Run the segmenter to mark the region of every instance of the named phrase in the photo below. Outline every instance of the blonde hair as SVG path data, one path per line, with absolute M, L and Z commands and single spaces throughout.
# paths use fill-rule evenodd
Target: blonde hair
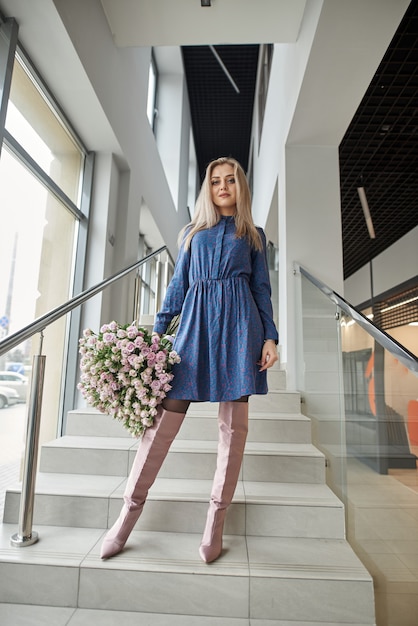
M 199 231 L 213 227 L 220 221 L 221 217 L 212 200 L 211 191 L 211 179 L 214 168 L 219 165 L 227 164 L 233 166 L 236 188 L 236 202 L 237 210 L 235 215 L 236 235 L 237 238 L 246 237 L 252 247 L 258 250 L 262 250 L 262 244 L 260 236 L 253 222 L 251 211 L 251 197 L 248 182 L 242 166 L 234 159 L 230 157 L 221 157 L 210 162 L 206 169 L 205 177 L 195 206 L 195 212 L 192 221 L 183 228 L 179 236 L 179 243 L 183 243 L 185 250 L 189 249 L 193 236 Z

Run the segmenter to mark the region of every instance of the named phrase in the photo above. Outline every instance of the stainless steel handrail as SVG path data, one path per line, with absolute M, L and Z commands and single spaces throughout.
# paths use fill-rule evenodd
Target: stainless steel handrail
M 320 290 L 327 297 L 336 304 L 367 332 L 379 343 L 401 362 L 410 370 L 418 374 L 418 358 L 405 347 L 390 336 L 384 331 L 378 328 L 374 323 L 336 292 L 329 287 L 319 279 L 314 276 L 300 264 L 296 263 L 295 268 Z
M 18 532 L 12 535 L 10 544 L 16 547 L 24 547 L 32 545 L 38 541 L 38 534 L 32 530 L 33 512 L 40 426 L 45 365 L 45 356 L 40 354 L 34 356 L 31 386 L 28 409 L 28 415 L 21 500 L 20 505 Z M 10 350 L 35 334 L 41 331 L 41 344 L 39 352 L 42 353 L 42 344 L 43 332 L 48 325 L 70 312 L 113 283 L 140 267 L 153 257 L 166 250 L 166 245 L 138 261 L 78 295 L 47 313 L 19 331 L 0 341 L 0 355 Z
M 22 329 L 0 341 L 0 355 L 4 354 L 35 334 L 44 330 L 47 326 L 100 292 L 108 286 L 138 268 L 152 258 L 168 248 L 165 246 L 162 247 L 117 273 L 85 291 L 40 317 L 30 324 Z

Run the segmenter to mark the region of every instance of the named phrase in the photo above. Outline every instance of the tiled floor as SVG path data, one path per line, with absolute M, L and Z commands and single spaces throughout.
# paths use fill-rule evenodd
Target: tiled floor
M 136 626 L 315 626 L 313 622 L 290 622 L 253 619 L 230 618 L 198 617 L 179 615 L 153 614 L 137 613 L 122 611 L 109 611 L 33 606 L 27 606 L 4 604 L 0 604 L 0 625 L 5 626 Z M 333 622 L 322 623 L 316 626 L 342 626 Z M 360 624 L 346 624 L 343 626 L 363 626 Z
M 418 493 L 418 460 L 417 463 L 417 471 L 412 470 L 396 469 L 389 470 L 389 474 L 395 478 L 400 482 Z M 418 457 L 418 446 L 410 446 L 411 452 Z
M 418 626 L 418 470 L 390 470 L 389 475 L 380 475 L 356 460 L 350 460 L 348 467 L 348 539 L 365 565 L 373 576 L 375 589 L 377 626 Z

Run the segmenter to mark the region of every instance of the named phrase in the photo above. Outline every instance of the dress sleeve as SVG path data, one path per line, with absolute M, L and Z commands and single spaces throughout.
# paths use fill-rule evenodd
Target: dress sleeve
M 157 314 L 153 330 L 160 335 L 166 332 L 168 326 L 173 318 L 181 312 L 183 304 L 189 285 L 190 247 L 186 252 L 183 243 L 180 248 L 175 267 L 173 276 L 168 286 L 162 307 Z
M 264 231 L 260 228 L 257 228 L 262 241 L 262 250 L 260 251 L 253 249 L 251 253 L 252 265 L 252 271 L 250 281 L 250 288 L 261 317 L 264 328 L 264 340 L 270 339 L 275 340 L 278 344 L 278 333 L 273 318 L 273 310 L 271 300 L 271 287 L 267 260 L 266 239 Z

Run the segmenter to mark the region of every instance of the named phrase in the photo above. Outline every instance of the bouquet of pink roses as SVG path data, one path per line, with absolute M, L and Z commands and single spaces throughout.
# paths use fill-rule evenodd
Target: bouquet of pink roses
M 171 370 L 174 364 L 180 362 L 180 357 L 172 348 L 173 338 L 169 335 L 158 336 L 135 324 L 121 325 L 114 321 L 102 326 L 98 335 L 89 329 L 84 330 L 83 335 L 79 342 L 81 378 L 78 388 L 89 405 L 123 422 L 124 427 L 131 432 L 133 436 L 140 437 L 148 427 L 152 426 L 158 406 L 171 388 L 170 383 L 173 377 Z

